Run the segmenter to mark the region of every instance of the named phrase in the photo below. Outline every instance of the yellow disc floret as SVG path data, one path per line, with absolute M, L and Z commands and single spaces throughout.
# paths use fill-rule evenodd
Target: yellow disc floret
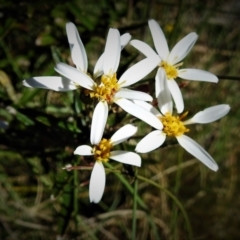
M 173 136 L 175 137 L 180 136 L 186 132 L 190 131 L 188 130 L 190 129 L 186 128 L 181 120 L 181 119 L 187 115 L 187 113 L 185 113 L 181 116 L 173 116 L 169 113 L 168 112 L 165 116 L 161 116 L 160 119 L 163 125 L 163 132 L 168 136 Z
M 119 89 L 120 88 L 118 83 L 117 82 L 116 73 L 112 74 L 114 75 L 102 75 L 100 84 L 95 86 L 93 90 L 89 92 L 91 98 L 98 98 L 98 100 L 103 101 L 107 101 L 108 103 L 112 103 L 115 94 Z
M 159 66 L 163 68 L 164 68 L 165 71 L 167 76 L 167 79 L 174 79 L 178 77 L 178 67 L 182 65 L 184 63 L 180 63 L 176 65 L 172 65 L 166 62 L 167 61 L 162 61 Z
M 96 160 L 99 161 L 103 162 L 107 162 L 109 159 L 110 155 L 110 151 L 113 146 L 110 140 L 108 140 L 104 138 L 103 138 L 98 145 L 94 146 L 92 151 Z

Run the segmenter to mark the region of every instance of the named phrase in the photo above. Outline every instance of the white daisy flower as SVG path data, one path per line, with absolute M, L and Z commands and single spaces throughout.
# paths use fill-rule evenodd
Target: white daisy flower
M 147 44 L 141 41 L 137 40 L 133 40 L 129 43 L 149 58 L 155 59 L 157 54 L 159 58 L 158 62 L 153 61 L 152 63 L 155 67 L 159 66 L 157 72 L 155 79 L 155 87 L 156 97 L 158 98 L 160 93 L 164 90 L 160 87 L 162 86 L 164 81 L 167 81 L 167 86 L 175 103 L 178 113 L 182 112 L 184 108 L 183 98 L 180 90 L 178 85 L 175 80 L 178 77 L 189 80 L 198 81 L 202 81 L 218 83 L 218 79 L 215 75 L 209 72 L 197 69 L 180 69 L 178 68 L 184 64 L 181 62 L 186 56 L 192 48 L 196 41 L 198 36 L 197 34 L 193 32 L 189 34 L 176 44 L 170 52 L 168 46 L 166 39 L 162 30 L 158 24 L 155 20 L 149 20 L 148 22 L 149 26 L 157 53 Z
M 39 77 L 34 77 L 27 79 L 23 81 L 23 85 L 30 88 L 41 88 L 46 89 L 63 92 L 75 90 L 80 86 L 83 82 L 77 79 L 72 80 L 66 77 L 62 76 L 37 76 Z M 87 73 L 88 67 L 88 61 L 86 52 L 76 27 L 73 23 L 70 22 L 66 24 L 66 29 L 68 40 L 70 47 L 71 55 L 73 63 L 76 65 L 76 69 L 85 76 L 89 77 L 89 74 Z M 121 35 L 120 39 L 121 49 L 123 49 L 127 45 L 131 38 L 131 35 L 128 33 Z M 95 67 L 95 71 L 102 72 L 103 64 L 102 60 L 103 58 L 103 54 L 99 59 Z
M 77 68 L 75 68 L 64 63 L 58 63 L 54 69 L 62 76 L 60 77 L 37 77 L 22 81 L 26 87 L 37 87 L 50 89 L 58 91 L 66 91 L 73 90 L 80 86 L 88 90 L 88 93 L 91 98 L 97 98 L 99 102 L 98 107 L 104 111 L 99 112 L 98 121 L 92 121 L 104 124 L 101 129 L 105 127 L 105 121 L 108 115 L 108 104 L 116 103 L 127 112 L 136 117 L 144 121 L 147 121 L 150 125 L 159 129 L 162 127 L 156 117 L 142 108 L 134 104 L 131 100 L 152 101 L 152 97 L 148 94 L 143 92 L 131 90 L 125 87 L 137 82 L 140 80 L 153 70 L 152 61 L 158 61 L 158 57 L 149 59 L 147 58 L 134 65 L 125 72 L 118 81 L 116 72 L 119 64 L 121 49 L 129 42 L 131 35 L 125 34 L 121 38 L 118 29 L 110 29 L 108 35 L 104 53 L 102 55 L 99 59 L 94 69 L 94 76 L 98 77 L 101 73 L 100 84 L 97 84 L 87 72 L 87 56 L 77 30 L 73 23 L 68 23 L 66 26 L 68 39 L 70 46 L 72 59 Z M 94 116 L 98 116 L 95 113 Z
M 212 170 L 216 171 L 218 170 L 218 166 L 211 156 L 197 143 L 189 137 L 184 134 L 190 131 L 186 126 L 187 125 L 197 123 L 201 123 L 203 124 L 212 122 L 217 120 L 221 118 L 227 114 L 230 109 L 229 105 L 225 104 L 210 107 L 196 114 L 190 119 L 185 121 L 183 120 L 186 116 L 187 112 L 179 116 L 172 115 L 172 108 L 171 104 L 167 104 L 163 107 L 159 106 L 162 112 L 162 114 L 155 108 L 149 104 L 144 102 L 139 101 L 135 102 L 156 115 L 159 119 L 163 125 L 163 130 L 155 130 L 151 132 L 142 139 L 137 145 L 135 151 L 141 153 L 145 153 L 153 150 L 161 146 L 164 142 L 167 137 L 175 137 L 180 145 L 187 151 L 195 157 Z
M 104 124 L 108 114 L 108 105 L 114 103 L 118 105 L 127 112 L 140 119 L 147 122 L 152 126 L 161 130 L 162 126 L 154 115 L 142 108 L 134 104 L 131 100 L 152 101 L 152 97 L 150 95 L 143 92 L 131 90 L 125 87 L 137 82 L 147 75 L 153 68 L 151 63 L 154 59 L 147 58 L 130 67 L 118 80 L 117 77 L 117 70 L 119 65 L 121 49 L 120 36 L 118 29 L 110 29 L 108 35 L 104 53 L 102 57 L 102 60 L 98 61 L 98 65 L 103 67 L 97 68 L 95 66 L 95 74 L 98 75 L 100 71 L 104 74 L 100 77 L 100 84 L 96 84 L 88 75 L 64 63 L 58 63 L 55 68 L 58 73 L 74 82 L 88 90 L 87 92 L 91 98 L 95 98 L 99 101 L 96 108 L 103 109 L 97 113 L 99 115 L 93 114 L 97 117 L 96 121 L 93 116 L 93 122 L 100 124 Z M 101 130 L 106 125 L 102 125 Z M 155 61 L 159 59 L 156 57 Z
M 111 159 L 122 163 L 140 167 L 141 165 L 141 159 L 139 155 L 135 153 L 127 151 L 119 150 L 112 151 L 112 148 L 116 145 L 126 140 L 137 132 L 137 127 L 133 126 L 134 125 L 127 124 L 115 132 L 111 138 L 109 139 L 102 138 L 102 131 L 96 128 L 97 127 L 92 126 L 91 131 L 91 143 L 93 147 L 86 145 L 79 146 L 74 152 L 74 154 L 85 156 L 93 156 L 96 161 L 93 168 L 90 179 L 89 192 L 90 202 L 98 203 L 101 199 L 105 188 L 106 177 L 104 168 L 103 163 L 108 161 Z

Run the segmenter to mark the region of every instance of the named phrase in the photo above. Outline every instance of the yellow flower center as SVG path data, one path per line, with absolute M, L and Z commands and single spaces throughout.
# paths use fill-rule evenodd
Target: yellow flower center
M 188 112 L 187 112 L 179 116 L 173 116 L 169 113 L 168 113 L 164 116 L 159 117 L 163 125 L 163 132 L 168 136 L 173 136 L 175 137 L 180 136 L 186 132 L 190 131 L 188 130 L 190 129 L 186 128 L 181 120 L 186 116 Z
M 109 159 L 110 155 L 110 151 L 113 146 L 110 140 L 108 140 L 104 138 L 103 138 L 98 145 L 94 146 L 92 151 L 96 160 L 99 161 L 103 162 L 107 162 Z
M 176 65 L 172 65 L 167 63 L 166 61 L 162 61 L 159 66 L 163 68 L 164 68 L 165 71 L 167 76 L 167 79 L 174 79 L 178 77 L 178 67 L 182 65 L 183 64 L 182 62 Z
M 94 91 L 90 91 L 89 94 L 91 98 L 98 98 L 98 100 L 102 101 L 106 101 L 109 103 L 113 103 L 113 99 L 115 94 L 119 89 L 120 88 L 118 83 L 117 82 L 116 73 L 112 74 L 114 75 L 102 75 L 100 84 L 95 86 L 93 90 Z

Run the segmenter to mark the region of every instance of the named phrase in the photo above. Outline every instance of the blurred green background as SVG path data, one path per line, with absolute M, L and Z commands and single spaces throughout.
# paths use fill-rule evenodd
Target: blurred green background
M 198 40 L 190 53 L 184 60 L 184 67 L 204 69 L 218 75 L 220 80 L 218 84 L 193 82 L 181 80 L 177 81 L 182 88 L 186 109 L 190 116 L 205 108 L 224 103 L 231 105 L 231 111 L 225 118 L 211 124 L 191 126 L 189 135 L 207 150 L 219 165 L 219 171 L 215 173 L 202 164 L 177 145 L 175 141 L 168 142 L 163 147 L 148 154 L 142 154 L 142 167 L 138 169 L 138 174 L 155 182 L 161 189 L 146 181 L 138 180 L 138 198 L 135 216 L 137 222 L 135 239 L 220 239 L 224 240 L 240 239 L 240 193 L 239 164 L 240 150 L 239 145 L 240 91 L 240 0 L 221 1 L 173 0 L 165 1 L 154 0 L 144 1 L 139 0 L 120 1 L 108 0 L 90 1 L 59 1 L 45 0 L 33 2 L 21 1 L 0 1 L 0 120 L 8 122 L 9 126 L 5 129 L 0 129 L 0 239 L 16 240 L 21 239 L 55 239 L 59 240 L 102 239 L 133 239 L 132 214 L 133 210 L 134 168 L 110 162 L 122 174 L 107 173 L 107 182 L 102 201 L 98 204 L 89 203 L 88 188 L 92 159 L 72 155 L 75 148 L 82 144 L 89 144 L 89 137 L 93 105 L 80 90 L 64 93 L 38 89 L 30 89 L 23 87 L 22 80 L 30 77 L 55 75 L 54 66 L 56 62 L 61 61 L 72 64 L 65 28 L 65 24 L 70 21 L 76 25 L 87 52 L 90 73 L 104 48 L 109 27 L 118 28 L 121 34 L 128 32 L 132 35 L 132 39 L 140 39 L 154 46 L 147 23 L 148 19 L 156 19 L 165 33 L 170 49 L 182 38 L 190 32 L 195 31 L 199 36 Z M 139 126 L 138 134 L 126 143 L 122 144 L 121 148 L 134 150 L 136 143 L 151 130 L 147 125 L 122 112 L 114 107 L 110 113 L 105 135 L 109 137 L 117 129 L 127 123 L 131 122 Z M 122 52 L 118 77 L 131 65 L 144 58 L 132 46 L 127 46 Z M 133 88 L 154 93 L 154 71 L 144 80 Z M 68 171 L 61 169 L 67 164 L 84 167 L 80 170 Z M 183 213 L 182 208 L 186 211 L 192 229 L 192 233 Z M 176 198 L 172 198 L 171 192 Z

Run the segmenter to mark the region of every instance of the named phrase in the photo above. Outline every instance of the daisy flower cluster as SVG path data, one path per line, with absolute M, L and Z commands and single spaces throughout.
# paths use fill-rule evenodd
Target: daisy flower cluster
M 128 164 L 139 167 L 141 166 L 141 158 L 139 154 L 152 151 L 160 147 L 166 139 L 174 137 L 181 146 L 213 171 L 218 171 L 218 165 L 210 155 L 197 143 L 186 135 L 190 130 L 187 125 L 199 123 L 203 124 L 215 121 L 226 115 L 230 109 L 229 105 L 223 104 L 212 106 L 197 113 L 186 121 L 187 112 L 184 112 L 184 103 L 182 94 L 177 82 L 178 78 L 195 81 L 218 82 L 218 78 L 213 74 L 204 70 L 183 68 L 183 60 L 191 50 L 198 37 L 194 32 L 190 33 L 175 45 L 170 51 L 163 31 L 155 20 L 149 20 L 148 23 L 154 44 L 155 50 L 146 43 L 139 40 L 131 40 L 131 35 L 127 33 L 121 35 L 117 29 L 109 28 L 104 51 L 97 61 L 92 74 L 88 72 L 88 59 L 85 49 L 75 25 L 71 22 L 66 24 L 66 31 L 71 53 L 71 57 L 75 67 L 60 62 L 54 67 L 59 76 L 49 76 L 33 77 L 23 81 L 23 85 L 30 88 L 40 88 L 63 92 L 76 90 L 83 87 L 89 99 L 95 99 L 96 105 L 93 112 L 90 134 L 90 145 L 81 145 L 75 149 L 74 154 L 82 156 L 91 156 L 95 161 L 90 178 L 89 191 L 90 201 L 96 203 L 100 201 L 104 193 L 106 178 L 104 163 L 111 159 L 124 164 Z M 122 150 L 113 150 L 114 146 L 125 141 L 130 138 L 137 132 L 138 128 L 131 124 L 124 125 L 115 132 L 110 139 L 103 137 L 108 117 L 109 109 L 114 103 L 127 113 L 147 123 L 154 129 L 138 142 L 134 152 Z M 121 51 L 128 43 L 144 55 L 144 59 L 133 65 L 120 76 L 118 73 Z M 144 92 L 132 90 L 129 87 L 143 79 L 152 71 L 156 72 L 155 79 L 155 97 Z M 157 99 L 158 110 L 152 105 L 153 97 Z

